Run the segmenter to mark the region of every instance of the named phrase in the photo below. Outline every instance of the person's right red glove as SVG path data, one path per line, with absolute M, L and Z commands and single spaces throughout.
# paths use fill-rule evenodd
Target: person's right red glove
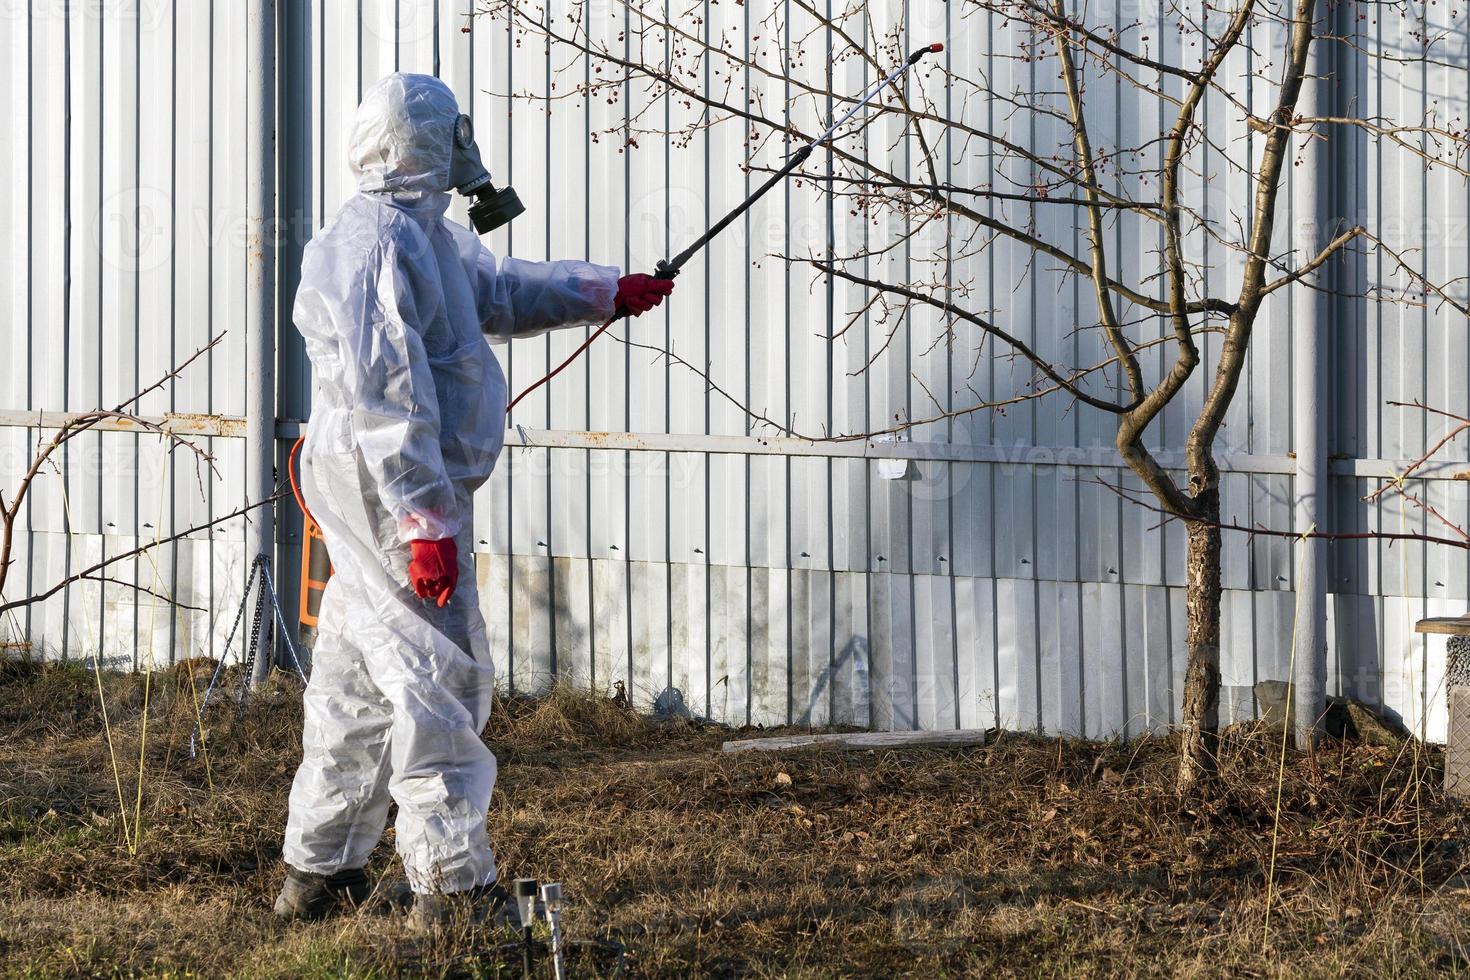
M 615 308 L 624 309 L 632 316 L 636 317 L 661 304 L 662 300 L 672 292 L 675 283 L 670 279 L 661 279 L 645 274 L 629 274 L 620 279 L 614 302 Z
M 458 578 L 457 547 L 452 537 L 438 540 L 410 540 L 411 558 L 408 568 L 409 585 L 420 598 L 437 600 L 437 605 L 441 608 L 446 605 L 456 588 Z

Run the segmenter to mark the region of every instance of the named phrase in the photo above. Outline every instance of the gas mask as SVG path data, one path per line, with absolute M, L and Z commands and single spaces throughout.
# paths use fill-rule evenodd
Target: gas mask
M 491 184 L 491 176 L 483 165 L 474 137 L 470 116 L 461 114 L 456 122 L 449 184 L 462 195 L 474 199 L 469 208 L 469 217 L 477 234 L 484 235 L 504 225 L 524 212 L 525 208 L 512 188 L 506 187 L 498 190 Z

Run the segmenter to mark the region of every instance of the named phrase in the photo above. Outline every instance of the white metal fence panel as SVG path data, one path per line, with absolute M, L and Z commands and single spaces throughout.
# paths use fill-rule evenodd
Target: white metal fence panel
M 4 102 L 11 107 L 0 143 L 0 173 L 14 204 L 4 246 L 3 407 L 21 416 L 112 407 L 147 386 L 221 332 L 224 341 L 184 373 L 140 400 L 139 414 L 241 415 L 244 273 L 243 90 L 243 5 L 137 2 L 116 4 L 4 3 Z M 74 439 L 36 483 L 21 516 L 7 600 L 37 594 L 83 568 L 234 510 L 241 499 L 239 439 L 200 438 L 200 448 L 214 456 L 214 469 L 150 436 L 101 431 Z M 79 582 L 8 616 L 0 630 L 6 642 L 49 656 L 86 658 L 98 653 L 107 664 L 133 667 L 222 652 L 221 618 L 232 611 L 243 585 L 240 523 L 217 525 L 144 556 L 119 560 L 98 574 L 115 581 Z M 11 423 L 0 429 L 3 486 L 11 490 L 49 430 Z M 178 601 L 180 608 L 134 591 L 132 583 Z

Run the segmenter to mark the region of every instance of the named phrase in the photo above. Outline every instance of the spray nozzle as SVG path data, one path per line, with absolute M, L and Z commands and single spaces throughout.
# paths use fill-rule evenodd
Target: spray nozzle
M 926 46 L 917 49 L 908 56 L 907 64 L 912 65 L 916 63 L 927 54 L 942 52 L 945 45 L 941 42 L 935 42 Z

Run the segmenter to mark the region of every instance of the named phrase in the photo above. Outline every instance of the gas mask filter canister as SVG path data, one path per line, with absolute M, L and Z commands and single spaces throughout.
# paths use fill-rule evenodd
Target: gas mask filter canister
M 454 137 L 455 142 L 449 183 L 461 194 L 474 199 L 469 208 L 469 217 L 477 234 L 484 235 L 504 225 L 524 212 L 525 208 L 513 189 L 508 187 L 497 190 L 492 184 L 490 175 L 483 164 L 474 138 L 473 127 L 469 116 L 461 114 L 456 123 Z

